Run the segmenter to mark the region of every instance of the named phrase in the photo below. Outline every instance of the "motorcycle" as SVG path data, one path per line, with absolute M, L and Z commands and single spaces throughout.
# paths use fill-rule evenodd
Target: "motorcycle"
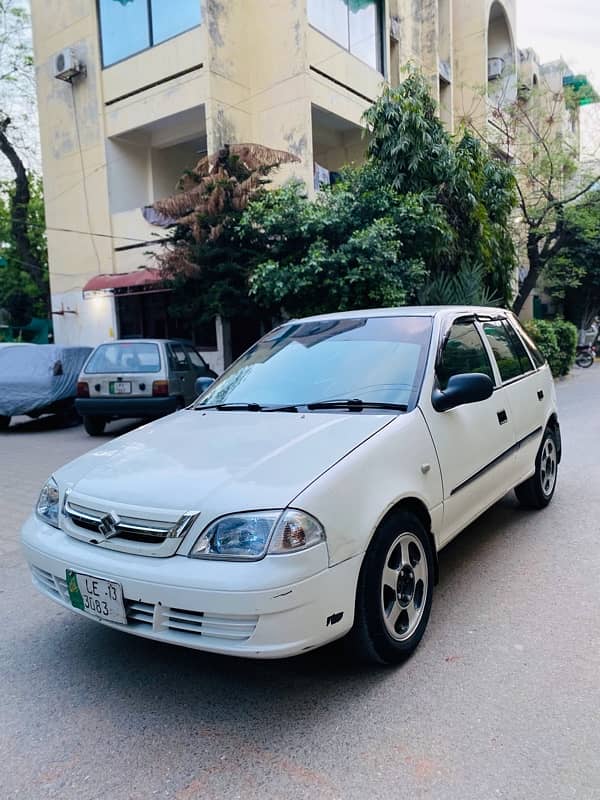
M 596 355 L 596 348 L 592 345 L 586 345 L 584 346 L 579 346 L 577 349 L 576 362 L 577 366 L 584 368 L 590 368 L 594 363 Z

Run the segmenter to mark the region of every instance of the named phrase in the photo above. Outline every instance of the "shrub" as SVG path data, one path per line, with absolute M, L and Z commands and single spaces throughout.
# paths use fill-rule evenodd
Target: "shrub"
M 574 364 L 577 344 L 577 330 L 575 326 L 562 320 L 552 322 L 545 320 L 531 320 L 525 323 L 525 327 L 548 362 L 554 377 L 567 375 Z
M 553 324 L 559 350 L 559 354 L 558 375 L 564 376 L 569 373 L 575 362 L 578 339 L 578 332 L 576 326 L 569 322 L 562 320 L 556 320 Z

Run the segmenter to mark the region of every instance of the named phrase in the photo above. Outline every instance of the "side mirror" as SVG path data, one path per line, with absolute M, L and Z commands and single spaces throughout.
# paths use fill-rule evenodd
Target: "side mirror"
M 494 386 L 492 381 L 487 375 L 474 373 L 451 376 L 445 390 L 434 389 L 432 396 L 432 405 L 437 412 L 444 412 L 462 405 L 480 402 L 490 398 L 493 394 Z
M 196 396 L 198 397 L 204 393 L 214 382 L 214 378 L 208 377 L 197 377 L 195 384 L 195 388 Z

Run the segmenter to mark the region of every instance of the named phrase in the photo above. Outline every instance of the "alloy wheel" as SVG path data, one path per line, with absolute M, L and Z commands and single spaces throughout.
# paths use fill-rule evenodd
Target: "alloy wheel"
M 540 480 L 542 491 L 545 497 L 549 497 L 552 493 L 556 484 L 557 474 L 557 453 L 555 444 L 552 438 L 548 437 L 544 445 L 541 456 L 540 465 Z
M 404 532 L 395 539 L 387 553 L 382 574 L 381 589 L 381 604 L 383 617 L 386 628 L 391 637 L 398 641 L 404 641 L 412 636 L 420 621 L 424 611 L 429 579 L 427 558 L 420 540 L 413 533 Z

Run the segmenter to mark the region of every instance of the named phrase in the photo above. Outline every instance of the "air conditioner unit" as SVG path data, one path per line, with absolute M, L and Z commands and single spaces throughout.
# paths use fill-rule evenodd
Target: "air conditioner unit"
M 501 77 L 503 73 L 504 69 L 505 63 L 504 59 L 499 57 L 488 58 L 488 80 L 490 81 L 495 80 Z
M 54 63 L 54 77 L 64 81 L 71 82 L 75 76 L 83 74 L 85 70 L 83 66 L 79 61 L 74 50 L 68 48 L 61 51 L 55 56 Z

